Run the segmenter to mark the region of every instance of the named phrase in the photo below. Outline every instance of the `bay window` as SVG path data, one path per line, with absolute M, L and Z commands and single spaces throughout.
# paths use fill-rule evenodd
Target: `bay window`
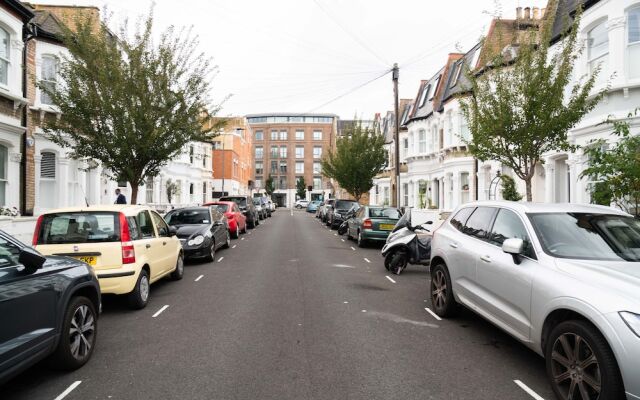
M 8 72 L 10 61 L 10 36 L 8 32 L 4 29 L 0 27 L 0 83 L 6 85 L 8 84 Z
M 50 91 L 55 91 L 57 84 L 57 79 L 59 63 L 58 58 L 54 56 L 50 55 L 46 55 L 42 57 L 41 85 L 46 88 Z M 41 90 L 40 100 L 42 104 L 52 105 L 53 101 L 51 97 L 45 91 Z
M 427 152 L 427 138 L 426 131 L 421 129 L 418 133 L 418 152 L 419 154 L 423 154 Z
M 607 24 L 607 21 L 602 21 L 588 32 L 587 45 L 588 67 L 589 74 L 592 74 L 600 65 L 600 71 L 596 81 L 599 83 L 605 82 L 608 69 L 609 43 Z
M 627 26 L 627 54 L 628 64 L 627 69 L 629 78 L 640 78 L 640 6 L 637 6 L 628 11 Z

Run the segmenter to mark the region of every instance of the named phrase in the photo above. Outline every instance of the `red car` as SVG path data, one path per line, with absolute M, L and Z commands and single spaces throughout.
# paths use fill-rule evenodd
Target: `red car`
M 214 202 L 203 204 L 206 206 L 215 206 L 219 212 L 223 213 L 228 219 L 229 231 L 232 237 L 237 239 L 241 233 L 247 233 L 246 217 L 239 209 L 236 203 L 232 201 L 220 201 L 218 202 Z

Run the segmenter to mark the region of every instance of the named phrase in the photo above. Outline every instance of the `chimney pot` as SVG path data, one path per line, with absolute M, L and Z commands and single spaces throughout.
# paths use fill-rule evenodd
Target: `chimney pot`
M 522 7 L 517 7 L 516 10 L 516 19 L 522 19 Z
M 539 20 L 540 18 L 540 11 L 539 7 L 533 7 L 532 11 L 533 11 L 532 19 L 533 18 L 535 20 Z
M 531 18 L 530 7 L 525 7 L 524 10 L 524 14 L 523 19 L 525 20 L 529 20 Z

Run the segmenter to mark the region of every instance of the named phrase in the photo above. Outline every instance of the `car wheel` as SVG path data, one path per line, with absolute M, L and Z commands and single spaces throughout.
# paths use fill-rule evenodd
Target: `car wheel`
M 624 399 L 625 395 L 623 383 L 615 357 L 605 338 L 593 325 L 585 321 L 576 320 L 559 323 L 551 332 L 548 338 L 545 353 L 547 375 L 554 392 L 559 399 L 577 399 L 579 394 L 581 399 L 588 400 L 596 399 L 603 400 Z
M 128 301 L 131 308 L 136 309 L 142 309 L 147 305 L 149 297 L 150 289 L 150 285 L 149 276 L 148 272 L 143 268 L 140 273 L 137 281 L 133 291 L 128 294 Z
M 184 259 L 182 254 L 179 254 L 177 259 L 175 268 L 173 272 L 171 274 L 171 279 L 176 280 L 180 280 L 183 278 L 184 270 Z
M 51 365 L 58 369 L 71 370 L 79 368 L 87 362 L 91 356 L 95 346 L 97 334 L 97 314 L 93 303 L 87 297 L 79 296 L 71 299 L 65 313 L 62 329 L 58 345 L 51 358 Z
M 364 238 L 363 240 L 362 232 L 360 231 L 359 230 L 357 237 L 357 243 L 358 247 L 362 248 L 366 246 L 366 242 Z
M 211 244 L 209 249 L 209 253 L 206 258 L 207 261 L 212 262 L 215 260 L 216 248 L 215 242 L 212 238 L 211 240 Z
M 346 236 L 348 240 L 352 240 L 353 238 L 350 233 L 350 231 L 349 227 L 347 227 Z
M 239 224 L 234 231 L 233 236 L 232 234 L 233 239 L 238 239 L 240 235 L 240 229 Z
M 455 315 L 458 306 L 453 294 L 451 279 L 448 270 L 444 264 L 441 263 L 434 266 L 431 270 L 430 295 L 431 299 L 431 303 L 435 313 L 441 317 L 450 317 Z
M 226 240 L 224 246 L 222 247 L 226 249 L 230 248 L 231 241 L 231 237 L 229 232 L 227 229 L 226 234 Z

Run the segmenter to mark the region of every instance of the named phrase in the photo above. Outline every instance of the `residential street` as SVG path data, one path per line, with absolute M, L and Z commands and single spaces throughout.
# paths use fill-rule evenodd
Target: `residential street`
M 553 397 L 546 379 L 544 360 L 486 321 L 465 310 L 458 319 L 438 321 L 426 311 L 428 271 L 411 265 L 401 276 L 387 276 L 378 248 L 359 249 L 354 242 L 344 241 L 306 212 L 281 209 L 249 234 L 231 243 L 234 248 L 218 252 L 215 263 L 187 264 L 183 281 L 154 284 L 148 306 L 140 311 L 130 311 L 121 299 L 104 298 L 96 351 L 85 368 L 64 375 L 38 365 L 0 388 L 1 399 L 54 399 L 76 381 L 82 381 L 64 399 L 529 399 L 533 398 L 513 381 L 520 380 L 544 399 Z

